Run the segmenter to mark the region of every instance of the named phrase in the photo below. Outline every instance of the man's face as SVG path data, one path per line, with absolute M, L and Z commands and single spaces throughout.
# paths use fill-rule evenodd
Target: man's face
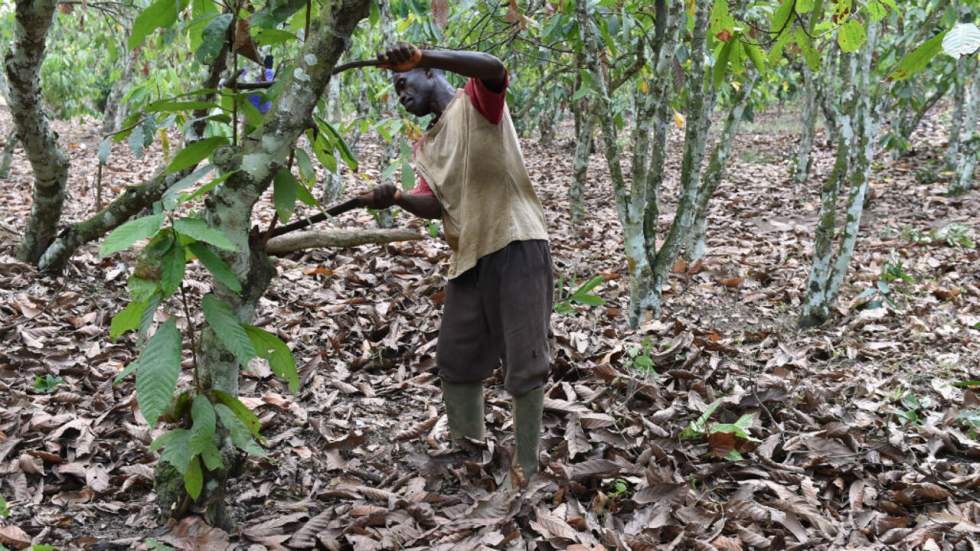
M 413 70 L 401 73 L 395 73 L 393 80 L 396 93 L 401 104 L 407 111 L 416 116 L 423 117 L 431 113 L 431 99 L 434 89 L 434 75 L 424 69 L 413 69 Z

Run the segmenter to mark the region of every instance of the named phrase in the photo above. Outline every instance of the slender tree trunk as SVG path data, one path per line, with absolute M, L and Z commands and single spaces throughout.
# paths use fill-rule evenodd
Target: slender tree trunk
M 287 76 L 281 94 L 273 104 L 262 125 L 240 147 L 228 146 L 216 150 L 213 160 L 222 171 L 232 175 L 205 200 L 204 218 L 212 228 L 220 231 L 239 247 L 237 252 L 213 249 L 231 268 L 243 286 L 241 293 L 236 293 L 215 281 L 213 293 L 228 304 L 241 322 L 248 323 L 253 319 L 258 300 L 265 292 L 274 271 L 258 240 L 250 239 L 251 215 L 255 203 L 268 188 L 276 171 L 283 167 L 297 139 L 306 129 L 314 108 L 330 81 L 331 73 L 357 23 L 368 15 L 370 0 L 340 0 L 321 10 L 311 25 L 311 30 L 302 49 L 295 58 L 305 74 L 303 80 L 295 79 L 295 73 Z M 197 352 L 204 391 L 222 390 L 235 396 L 238 392 L 239 366 L 234 356 L 208 326 L 202 333 Z M 229 471 L 207 472 L 200 503 L 206 508 L 206 518 L 214 525 L 227 525 L 223 495 Z M 170 481 L 158 473 L 157 483 L 162 486 L 171 487 Z
M 817 114 L 817 89 L 816 76 L 805 62 L 802 71 L 804 80 L 802 118 L 801 123 L 802 129 L 796 157 L 794 176 L 795 181 L 801 184 L 807 181 L 812 163 L 811 155 L 815 133 Z
M 17 0 L 15 11 L 16 22 L 13 46 L 6 57 L 5 66 L 10 92 L 10 108 L 19 139 L 32 166 L 35 178 L 32 208 L 24 230 L 24 236 L 17 252 L 18 259 L 33 264 L 37 263 L 47 246 L 54 240 L 66 195 L 69 160 L 65 151 L 58 142 L 57 134 L 51 129 L 43 111 L 39 77 L 40 66 L 45 56 L 45 40 L 57 2 L 53 0 Z
M 955 170 L 959 157 L 959 151 L 965 115 L 966 99 L 967 63 L 972 56 L 961 56 L 957 63 L 954 73 L 953 98 L 953 110 L 946 153 L 946 165 L 951 170 Z
M 103 135 L 111 134 L 121 128 L 123 122 L 128 115 L 127 106 L 122 100 L 132 80 L 133 73 L 134 57 L 139 54 L 129 53 L 125 43 L 122 47 L 125 53 L 122 57 L 122 72 L 120 76 L 112 85 L 104 108 L 102 131 Z
M 878 26 L 872 22 L 868 29 L 867 41 L 859 54 L 842 54 L 841 67 L 841 79 L 844 84 L 841 96 L 842 107 L 837 117 L 840 124 L 837 155 L 834 169 L 824 185 L 821 194 L 821 206 L 814 244 L 813 261 L 807 283 L 805 300 L 799 324 L 804 328 L 817 325 L 828 319 L 847 271 L 856 243 L 877 140 L 879 115 L 876 111 L 876 98 L 872 97 L 870 82 L 872 52 L 877 38 Z M 846 181 L 850 186 L 840 247 L 835 256 L 834 248 L 837 219 L 836 204 L 840 189 Z
M 978 122 L 978 111 L 980 111 L 980 78 L 976 74 L 980 67 L 974 56 L 973 71 L 969 77 L 972 81 L 969 91 L 969 96 L 965 99 L 963 113 L 963 127 L 968 132 L 959 147 L 959 159 L 955 167 L 955 175 L 950 185 L 949 194 L 954 195 L 965 193 L 975 185 L 974 174 L 977 163 L 977 158 L 980 153 L 980 133 L 977 128 Z
M 694 223 L 692 227 L 687 233 L 687 242 L 685 246 L 685 259 L 692 262 L 703 257 L 707 248 L 705 243 L 707 224 L 708 205 L 722 179 L 740 122 L 751 99 L 751 94 L 758 77 L 754 74 L 745 81 L 733 100 L 733 104 L 726 118 L 725 124 L 709 160 L 698 195 Z
M 573 164 L 573 179 L 568 194 L 573 226 L 585 218 L 585 208 L 584 191 L 587 185 L 589 160 L 591 153 L 591 144 L 594 122 L 595 120 L 590 111 L 590 107 L 583 102 L 576 110 L 576 115 L 579 122 L 577 126 L 576 143 Z
M 9 132 L 5 140 L 4 145 L 0 154 L 0 180 L 3 180 L 7 178 L 12 162 L 13 154 L 18 141 L 17 139 L 16 130 L 14 129 Z

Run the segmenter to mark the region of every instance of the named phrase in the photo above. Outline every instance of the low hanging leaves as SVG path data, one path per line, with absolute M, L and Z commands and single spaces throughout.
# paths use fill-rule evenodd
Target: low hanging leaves
M 194 239 L 198 241 L 207 243 L 224 250 L 231 251 L 237 251 L 238 247 L 223 233 L 219 230 L 211 227 L 203 220 L 196 218 L 181 218 L 174 221 L 174 229 L 178 232 Z
M 149 341 L 139 357 L 136 378 L 137 401 L 141 412 L 151 427 L 155 426 L 160 417 L 170 404 L 173 397 L 180 369 L 181 357 L 181 337 L 174 318 L 170 318 L 161 326 Z
M 203 32 L 201 45 L 197 49 L 194 56 L 201 65 L 208 65 L 212 64 L 220 52 L 226 41 L 227 31 L 233 19 L 232 13 L 225 13 L 217 16 L 208 23 Z
M 150 237 L 158 231 L 163 222 L 163 214 L 156 214 L 131 220 L 121 225 L 111 232 L 104 240 L 100 250 L 100 256 L 104 257 L 114 253 L 128 248 L 140 240 Z
M 217 148 L 228 143 L 228 139 L 224 137 L 216 137 L 206 138 L 192 143 L 176 154 L 174 158 L 167 167 L 166 173 L 174 173 L 195 165 L 210 155 Z
M 903 80 L 908 78 L 923 70 L 936 55 L 941 51 L 944 34 L 940 33 L 924 43 L 905 56 L 896 66 L 894 70 L 890 73 L 889 78 L 893 80 Z
M 235 355 L 235 356 L 243 367 L 257 355 L 250 339 L 229 306 L 213 294 L 208 294 L 202 301 L 202 306 L 206 320 L 224 346 Z
M 245 330 L 259 356 L 268 361 L 272 372 L 287 381 L 290 391 L 296 394 L 299 384 L 299 378 L 295 362 L 291 352 L 287 345 L 274 334 L 257 327 L 245 325 Z
M 188 247 L 191 251 L 219 283 L 227 287 L 234 292 L 241 293 L 241 285 L 237 278 L 228 265 L 218 256 L 208 248 L 205 244 L 199 242 L 197 243 L 191 243 Z
M 187 0 L 157 0 L 140 13 L 134 21 L 128 42 L 128 48 L 133 49 L 141 45 L 145 38 L 157 28 L 167 28 L 175 23 L 179 12 L 185 7 Z

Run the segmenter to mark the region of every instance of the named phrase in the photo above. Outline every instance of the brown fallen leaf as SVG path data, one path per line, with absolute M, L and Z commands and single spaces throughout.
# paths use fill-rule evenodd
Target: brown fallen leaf
M 895 493 L 893 500 L 901 505 L 910 506 L 933 502 L 944 501 L 950 497 L 951 493 L 943 487 L 933 483 L 923 483 L 911 485 Z
M 12 547 L 12 548 L 17 550 L 27 548 L 31 543 L 31 537 L 16 525 L 0 526 L 0 544 Z

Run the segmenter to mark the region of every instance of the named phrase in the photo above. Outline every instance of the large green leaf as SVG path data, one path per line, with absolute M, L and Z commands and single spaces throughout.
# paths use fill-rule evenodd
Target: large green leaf
M 734 46 L 737 42 L 736 40 L 730 40 L 721 44 L 719 53 L 717 56 L 713 70 L 713 84 L 715 88 L 720 87 L 724 79 L 728 65 Z
M 162 198 L 164 209 L 170 211 L 174 209 L 182 200 L 182 191 L 187 188 L 195 184 L 210 172 L 215 169 L 214 165 L 209 164 L 195 170 L 195 171 L 176 182 L 167 189 Z
M 209 226 L 205 221 L 198 218 L 192 218 L 189 217 L 178 219 L 174 223 L 174 227 L 177 232 L 188 236 L 198 241 L 206 242 L 218 248 L 230 251 L 237 251 L 238 247 L 220 230 Z
M 138 329 L 142 315 L 147 307 L 148 303 L 144 301 L 134 301 L 129 302 L 126 307 L 115 315 L 111 320 L 110 333 L 110 339 L 114 341 L 125 332 Z
M 159 286 L 165 298 L 170 296 L 179 288 L 184 277 L 186 264 L 184 247 L 178 242 L 174 242 L 172 246 L 161 259 L 161 274 Z
M 104 240 L 100 250 L 100 256 L 104 257 L 127 248 L 139 241 L 155 234 L 162 224 L 164 219 L 163 214 L 155 214 L 131 220 L 121 225 L 111 232 Z
M 150 339 L 139 357 L 136 378 L 136 386 L 137 400 L 141 411 L 151 428 L 155 426 L 160 417 L 169 406 L 175 391 L 181 363 L 181 337 L 174 318 L 170 318 L 160 326 L 156 333 Z
M 186 5 L 186 0 L 157 0 L 140 13 L 134 21 L 128 41 L 128 47 L 132 49 L 138 47 L 148 35 L 158 28 L 165 28 L 174 24 L 180 11 Z
M 192 243 L 188 247 L 203 265 L 210 271 L 212 275 L 217 281 L 231 290 L 237 293 L 241 292 L 241 285 L 236 276 L 224 261 L 212 251 L 204 243 Z
M 189 444 L 191 433 L 187 429 L 178 428 L 164 434 L 155 439 L 150 445 L 149 450 L 153 452 L 163 448 L 161 455 L 160 460 L 169 463 L 177 469 L 182 475 L 187 472 L 189 464 L 193 456 L 190 452 Z
M 924 69 L 935 56 L 941 51 L 942 43 L 945 33 L 940 33 L 924 43 L 915 49 L 898 62 L 893 71 L 890 73 L 889 78 L 893 80 L 904 80 L 914 75 Z
M 207 294 L 202 301 L 202 307 L 207 321 L 224 347 L 236 357 L 243 367 L 253 358 L 257 356 L 251 341 L 237 318 L 227 304 L 212 294 Z
M 220 402 L 231 410 L 234 414 L 244 425 L 254 437 L 260 437 L 260 433 L 261 423 L 257 416 L 243 403 L 237 398 L 227 393 L 214 389 L 213 394 Z
M 253 439 L 250 431 L 246 425 L 239 419 L 231 409 L 223 404 L 219 403 L 214 406 L 215 411 L 223 426 L 227 429 L 232 442 L 238 448 L 253 456 L 264 457 L 266 454 L 265 450 Z
M 228 139 L 224 137 L 218 136 L 203 139 L 192 143 L 176 154 L 174 158 L 166 169 L 166 173 L 174 173 L 195 165 L 210 155 L 217 148 L 228 143 Z
M 220 52 L 226 41 L 228 29 L 234 16 L 230 13 L 224 13 L 213 18 L 204 29 L 202 35 L 202 42 L 195 52 L 195 57 L 200 64 L 204 65 L 208 65 L 212 64 Z
M 321 132 L 325 132 L 327 135 L 331 136 L 334 147 L 338 150 L 342 158 L 349 169 L 355 172 L 358 170 L 358 162 L 343 138 L 335 128 L 331 124 L 320 117 L 316 116 Z
M 187 470 L 184 474 L 184 486 L 189 496 L 194 499 L 198 498 L 203 487 L 203 473 L 199 459 L 195 456 L 190 462 Z
M 196 454 L 200 453 L 206 448 L 208 444 L 212 444 L 216 428 L 216 416 L 214 408 L 206 396 L 199 394 L 194 397 L 191 409 L 191 414 L 193 422 L 189 444 L 191 453 Z
M 276 173 L 274 179 L 274 203 L 279 220 L 284 223 L 289 221 L 293 212 L 297 198 L 298 188 L 301 184 L 295 179 L 289 170 L 285 168 L 281 168 Z
M 838 43 L 842 51 L 848 53 L 858 52 L 866 40 L 866 32 L 863 24 L 859 21 L 853 18 L 848 20 L 838 29 Z
M 287 381 L 290 391 L 296 394 L 299 384 L 299 378 L 295 362 L 291 352 L 287 345 L 274 334 L 257 327 L 245 325 L 244 327 L 258 355 L 268 361 L 271 369 L 274 373 Z

